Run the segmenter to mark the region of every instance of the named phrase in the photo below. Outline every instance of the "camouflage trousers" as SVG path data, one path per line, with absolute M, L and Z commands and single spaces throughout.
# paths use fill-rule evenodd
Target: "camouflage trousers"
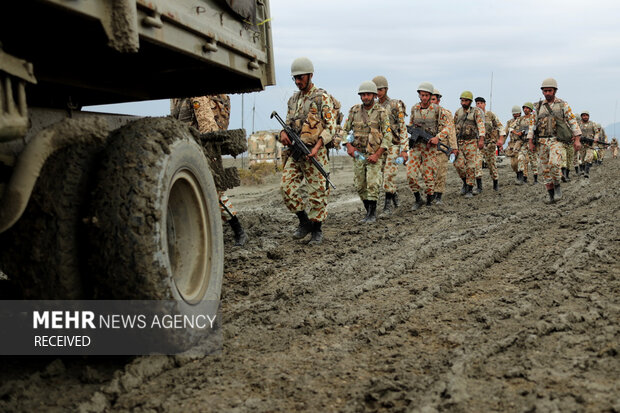
M 236 217 L 237 212 L 229 199 L 225 194 L 224 191 L 218 191 L 219 202 L 221 217 L 222 221 L 227 222 L 231 219 L 230 213 L 231 214 Z M 227 208 L 230 214 L 226 210 Z
M 479 143 L 476 139 L 469 140 L 458 140 L 458 148 L 459 152 L 454 164 L 454 165 L 460 178 L 465 178 L 468 185 L 474 186 L 476 182 L 475 178 L 476 158 L 479 151 L 477 144 Z
M 482 171 L 483 159 L 486 163 L 488 168 L 491 176 L 493 180 L 498 180 L 498 171 L 496 163 L 496 144 L 493 142 L 486 143 L 483 149 L 478 151 L 478 154 L 476 160 L 476 178 L 482 178 Z
M 618 151 L 618 147 L 612 147 L 611 150 L 612 154 L 612 158 L 616 159 L 617 157 Z
M 511 140 L 508 145 L 508 146 L 504 152 L 510 160 L 510 165 L 512 169 L 515 173 L 518 172 L 518 153 L 520 149 L 521 143 L 520 141 L 518 142 Z
M 326 189 L 326 182 L 325 178 L 314 166 L 311 161 L 303 159 L 299 161 L 295 161 L 291 156 L 287 160 L 282 173 L 281 190 L 284 202 L 289 211 L 296 213 L 305 210 L 305 206 L 300 191 L 304 178 L 305 180 L 305 187 L 308 198 L 309 209 L 308 216 L 311 221 L 322 222 L 327 218 L 327 201 L 329 193 L 329 188 Z M 329 172 L 329 164 L 325 147 L 321 147 L 318 152 L 316 159 L 322 165 L 326 172 Z
M 524 143 L 521 147 L 518 156 L 518 165 L 517 170 L 523 172 L 525 177 L 529 176 L 528 168 L 529 170 L 530 168 L 533 175 L 538 175 L 538 168 L 539 156 L 536 150 L 533 152 L 529 150 L 529 143 Z
M 598 159 L 601 161 L 603 160 L 605 153 L 605 148 L 598 148 L 597 151 L 598 155 Z
M 541 138 L 539 141 L 539 153 L 543 171 L 542 172 L 545 185 L 554 182 L 559 182 L 561 178 L 562 152 L 562 143 L 558 142 L 556 138 Z
M 445 191 L 447 175 L 447 170 L 449 161 L 449 157 L 444 153 L 440 151 L 437 151 L 436 164 L 436 170 L 434 191 L 437 193 L 444 193 Z
M 574 147 L 572 143 L 562 143 L 563 149 L 563 158 L 562 167 L 567 168 L 572 168 L 573 165 L 575 161 L 575 154 Z
M 434 182 L 436 167 L 437 151 L 436 146 L 432 146 L 428 147 L 426 143 L 417 143 L 410 149 L 408 154 L 407 173 L 408 182 L 410 187 L 413 192 L 420 192 L 421 189 L 418 180 L 421 173 L 425 186 L 425 192 L 428 196 L 434 193 Z
M 380 157 L 377 163 L 373 164 L 365 160 L 354 159 L 354 183 L 361 200 L 379 201 L 381 185 L 383 178 L 383 157 Z M 364 154 L 368 159 L 369 154 Z
M 580 151 L 580 158 L 582 163 L 592 163 L 594 159 L 594 150 L 590 147 L 582 146 L 581 150 Z
M 400 145 L 392 145 L 388 151 L 385 160 L 385 164 L 383 172 L 383 188 L 385 192 L 393 193 L 397 191 L 395 180 L 398 172 L 398 167 L 399 165 L 395 163 L 396 158 L 400 157 Z

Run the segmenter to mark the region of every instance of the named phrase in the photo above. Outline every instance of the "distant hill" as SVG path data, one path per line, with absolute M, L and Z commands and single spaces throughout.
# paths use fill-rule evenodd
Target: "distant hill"
M 617 138 L 619 134 L 620 136 L 620 122 L 616 122 L 615 124 L 611 124 L 607 126 L 604 127 L 606 133 L 610 140 L 613 136 L 614 138 L 614 125 L 615 127 L 616 136 Z

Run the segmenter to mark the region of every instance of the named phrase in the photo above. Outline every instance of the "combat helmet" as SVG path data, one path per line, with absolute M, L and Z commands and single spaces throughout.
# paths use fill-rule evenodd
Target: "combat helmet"
M 359 87 L 358 94 L 365 93 L 370 93 L 377 94 L 377 87 L 375 83 L 371 81 L 365 81 L 361 83 Z
M 442 96 L 440 92 L 436 89 L 433 89 L 433 93 L 432 94 L 436 96 L 440 99 L 442 98 Z
M 514 105 L 512 108 L 512 112 L 513 114 L 517 113 L 521 113 L 521 109 L 518 105 Z
M 427 92 L 431 94 L 433 94 L 434 90 L 435 90 L 433 85 L 429 82 L 422 82 L 418 87 L 417 92 Z
M 464 91 L 463 91 L 460 96 L 460 99 L 466 99 L 474 101 L 473 100 L 473 93 L 470 91 L 466 91 L 468 90 Z
M 555 79 L 551 78 L 548 78 L 542 81 L 541 89 L 546 88 L 553 88 L 558 89 L 557 82 Z
M 584 110 L 580 112 L 580 115 L 587 114 L 588 116 L 590 115 L 588 110 Z
M 525 102 L 522 107 L 527 107 L 531 109 L 532 111 L 534 110 L 534 106 L 533 103 L 529 102 Z
M 306 74 L 311 74 L 315 71 L 312 62 L 306 57 L 299 57 L 294 60 L 291 65 L 291 75 L 294 76 Z
M 386 88 L 388 88 L 388 83 L 387 79 L 383 76 L 377 76 L 372 79 L 372 80 L 376 85 L 377 89 Z

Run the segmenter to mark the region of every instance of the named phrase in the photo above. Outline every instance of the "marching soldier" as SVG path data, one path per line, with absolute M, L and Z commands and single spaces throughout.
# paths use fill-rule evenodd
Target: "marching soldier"
M 387 79 L 383 76 L 376 76 L 373 80 L 377 87 L 378 102 L 388 113 L 392 137 L 392 144 L 385 159 L 385 164 L 383 172 L 383 186 L 385 193 L 384 214 L 389 215 L 392 210 L 392 202 L 395 209 L 399 206 L 398 199 L 397 188 L 395 183 L 395 179 L 398 172 L 398 163 L 395 161 L 402 156 L 406 161 L 408 148 L 408 139 L 405 121 L 405 105 L 401 100 L 391 99 L 387 96 L 388 84 Z
M 577 123 L 582 134 L 582 137 L 592 139 L 594 140 L 594 144 L 596 144 L 599 138 L 599 130 L 598 125 L 594 122 L 590 121 L 590 116 L 588 111 L 582 111 L 580 114 L 581 119 Z M 581 155 L 583 176 L 589 179 L 589 172 L 594 160 L 594 153 L 593 144 L 590 142 L 583 142 L 581 148 Z
M 226 94 L 220 95 L 204 96 L 191 98 L 175 99 L 171 99 L 171 116 L 186 123 L 204 133 L 220 130 L 227 130 L 230 117 L 230 99 Z M 234 246 L 243 246 L 247 242 L 248 238 L 239 221 L 237 216 L 237 212 L 228 198 L 223 191 L 218 191 L 218 195 L 220 204 L 220 211 L 223 222 L 228 222 L 234 234 Z
M 442 196 L 445 191 L 448 164 L 449 162 L 449 156 L 441 151 L 437 151 L 437 167 L 436 171 L 434 192 L 435 198 L 435 203 L 439 205 L 444 203 L 442 201 Z M 456 155 L 458 152 L 458 147 L 454 125 L 453 115 L 448 109 L 441 107 L 442 112 L 442 116 L 445 116 L 449 124 L 450 132 L 447 137 L 440 136 L 439 142 L 453 148 L 452 154 Z M 442 95 L 440 93 L 437 89 L 434 88 L 430 103 L 440 105 Z
M 392 134 L 390 126 L 388 113 L 380 104 L 375 102 L 377 91 L 376 84 L 371 81 L 363 81 L 360 86 L 358 91 L 362 104 L 355 105 L 351 108 L 342 130 L 346 134 L 353 130 L 354 138 L 353 142 L 345 141 L 347 152 L 354 160 L 354 180 L 356 188 L 366 210 L 366 216 L 360 222 L 373 224 L 376 220 L 376 208 L 379 197 L 382 179 L 383 163 L 383 154 L 389 150 L 392 143 Z
M 519 123 L 521 115 L 521 109 L 518 105 L 512 106 L 512 116 L 514 117 L 506 122 L 505 133 L 509 140 L 506 150 L 504 152 L 510 159 L 510 163 L 511 167 L 515 173 L 517 182 L 518 184 L 520 174 L 518 172 L 518 153 L 523 143 L 520 137 L 517 133 Z
M 538 162 L 539 158 L 536 150 L 531 151 L 526 141 L 528 130 L 535 122 L 535 118 L 533 112 L 533 104 L 530 102 L 525 102 L 522 107 L 524 114 L 524 116 L 520 118 L 517 134 L 523 142 L 523 143 L 518 154 L 518 171 L 517 184 L 527 183 L 529 174 L 528 170 L 530 165 L 534 178 L 534 183 L 538 183 Z
M 502 147 L 505 139 L 505 135 L 502 123 L 494 113 L 486 110 L 486 100 L 482 97 L 475 97 L 476 106 L 485 114 L 485 128 L 486 132 L 485 139 L 485 147 L 480 151 L 476 169 L 477 171 L 476 176 L 477 184 L 479 191 L 482 191 L 482 158 L 486 163 L 493 181 L 493 190 L 499 191 L 498 176 L 498 171 L 496 163 L 496 151 L 497 147 Z
M 599 125 L 598 123 L 599 135 L 599 143 L 607 143 L 607 136 L 605 130 L 600 123 Z M 603 162 L 604 157 L 606 149 L 607 148 L 603 145 L 599 145 L 598 150 L 597 148 L 598 159 L 598 163 L 600 166 Z
M 291 74 L 298 89 L 288 101 L 286 123 L 297 133 L 310 150 L 310 155 L 305 159 L 296 160 L 290 155 L 288 150 L 283 151 L 284 164 L 281 185 L 281 191 L 286 207 L 297 215 L 299 222 L 298 227 L 293 235 L 293 239 L 302 239 L 311 233 L 309 244 L 321 244 L 323 239 L 322 224 L 327 215 L 327 200 L 329 192 L 325 177 L 314 166 L 309 158 L 314 157 L 327 172 L 329 165 L 325 146 L 330 142 L 336 131 L 336 112 L 332 97 L 324 90 L 316 87 L 312 81 L 314 70 L 312 62 L 307 57 L 300 57 L 293 61 L 291 67 Z M 304 179 L 307 190 L 309 209 L 307 214 L 300 190 L 301 186 Z M 286 146 L 291 145 L 291 139 L 283 129 L 279 134 L 279 141 Z
M 545 101 L 539 101 L 536 109 L 535 124 L 531 124 L 528 133 L 529 149 L 535 151 L 534 138 L 534 127 L 538 137 L 539 153 L 543 171 L 544 182 L 548 193 L 547 203 L 553 203 L 563 197 L 560 186 L 562 158 L 562 141 L 572 141 L 576 152 L 581 148 L 580 140 L 581 132 L 575 117 L 568 103 L 556 97 L 557 83 L 554 78 L 547 78 L 542 82 L 541 89 Z
M 456 111 L 454 120 L 458 145 L 458 150 L 459 154 L 454 164 L 457 171 L 463 182 L 462 194 L 469 198 L 480 193 L 479 187 L 474 188 L 475 176 L 476 158 L 479 150 L 483 148 L 486 134 L 485 127 L 485 120 L 484 115 L 480 109 L 471 106 L 473 99 L 473 94 L 469 91 L 464 91 L 460 97 L 461 107 Z
M 614 136 L 611 141 L 610 149 L 612 152 L 612 159 L 616 159 L 617 158 L 618 148 L 618 141 Z

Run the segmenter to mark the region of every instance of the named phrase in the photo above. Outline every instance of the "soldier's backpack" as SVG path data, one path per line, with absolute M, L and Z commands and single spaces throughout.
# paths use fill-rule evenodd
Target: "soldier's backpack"
M 331 98 L 334 104 L 334 113 L 336 125 L 340 126 L 343 120 L 343 114 L 341 111 L 341 104 L 332 94 L 328 94 Z M 335 133 L 333 136 L 331 141 L 327 144 L 326 143 L 326 148 L 329 149 L 336 148 L 336 149 L 340 148 L 340 145 L 342 141 L 342 133 Z

